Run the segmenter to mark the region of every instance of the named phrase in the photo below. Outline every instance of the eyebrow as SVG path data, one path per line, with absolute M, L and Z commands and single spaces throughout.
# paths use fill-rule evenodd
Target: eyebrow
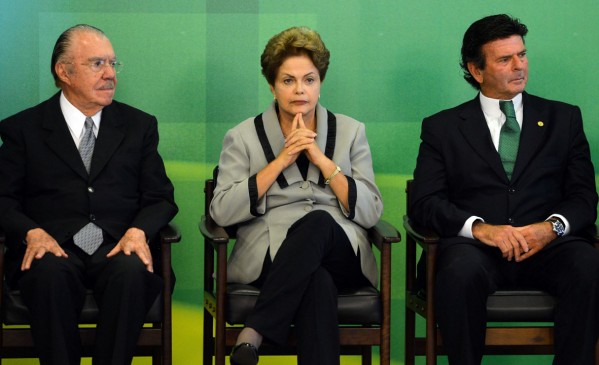
M 311 76 L 312 75 L 316 75 L 316 72 L 312 71 L 313 72 L 310 72 L 302 76 L 303 77 Z M 287 73 L 283 73 L 284 74 L 281 76 L 286 76 L 290 77 L 295 78 L 295 76 Z
M 519 55 L 527 52 L 527 51 L 526 47 L 525 49 L 519 51 L 511 54 L 504 54 L 496 57 L 496 60 L 502 60 L 500 59 L 510 58 L 514 56 L 515 55 Z
M 104 60 L 108 59 L 110 61 L 114 61 L 118 59 L 116 56 L 111 58 L 109 57 L 107 58 L 98 56 L 88 57 L 88 61 L 95 61 Z

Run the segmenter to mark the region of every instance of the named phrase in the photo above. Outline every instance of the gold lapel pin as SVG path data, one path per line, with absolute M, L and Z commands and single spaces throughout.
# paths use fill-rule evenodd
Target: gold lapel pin
M 538 121 L 537 123 L 539 127 L 543 127 L 544 125 L 545 124 L 541 121 Z

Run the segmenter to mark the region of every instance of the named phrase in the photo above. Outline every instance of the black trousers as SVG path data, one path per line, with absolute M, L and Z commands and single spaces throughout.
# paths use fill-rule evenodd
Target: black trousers
M 599 331 L 599 251 L 583 240 L 577 240 L 547 247 L 527 260 L 519 263 L 503 259 L 498 249 L 480 245 L 456 244 L 443 248 L 439 255 L 435 288 L 435 309 L 450 364 L 463 365 L 480 364 L 483 355 L 486 321 L 486 303 L 488 295 L 502 287 L 516 287 L 539 288 L 557 297 L 555 317 L 555 365 L 592 365 Z
M 245 324 L 257 331 L 270 341 L 281 345 L 286 342 L 291 324 L 295 325 L 298 341 L 298 365 L 339 364 L 340 345 L 339 340 L 337 306 L 337 297 L 338 289 L 371 285 L 361 272 L 360 257 L 354 253 L 346 234 L 330 215 L 323 211 L 312 211 L 291 226 L 287 235 L 270 267 L 267 263 L 261 277 L 265 278 L 255 307 Z
M 31 326 L 41 365 L 79 365 L 81 357 L 81 344 L 78 329 L 78 322 L 87 288 L 92 288 L 99 307 L 99 314 L 93 358 L 93 365 L 123 365 L 131 363 L 135 347 L 147 312 L 161 291 L 163 281 L 158 275 L 148 272 L 139 258 L 134 254 L 128 256 L 122 253 L 109 259 L 105 256 L 111 251 L 115 243 L 103 245 L 90 257 L 71 242 L 62 246 L 69 258 L 57 257 L 50 253 L 33 262 L 31 269 L 20 274 L 18 286 L 31 315 Z

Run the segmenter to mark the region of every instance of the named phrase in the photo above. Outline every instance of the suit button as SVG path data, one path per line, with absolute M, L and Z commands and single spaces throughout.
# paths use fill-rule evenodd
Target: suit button
M 511 225 L 515 223 L 515 220 L 512 218 L 508 218 L 507 222 Z
M 310 184 L 308 181 L 304 181 L 301 185 L 301 187 L 300 185 L 301 189 L 305 189 L 309 188 Z
M 517 190 L 513 187 L 509 187 L 508 191 L 510 194 L 514 194 L 516 191 Z
M 309 212 L 314 208 L 311 206 L 307 206 L 305 208 L 304 206 L 304 210 L 307 212 Z
M 89 218 L 92 222 L 96 220 L 96 218 L 94 214 L 90 214 Z
M 88 186 L 88 192 L 90 193 L 94 193 L 94 188 L 90 186 L 89 188 Z

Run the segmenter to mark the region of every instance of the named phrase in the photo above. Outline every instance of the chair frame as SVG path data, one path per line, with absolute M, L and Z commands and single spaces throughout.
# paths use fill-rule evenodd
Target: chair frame
M 412 180 L 408 180 L 406 190 L 406 201 L 408 214 L 404 216 L 403 224 L 406 231 L 406 289 L 405 326 L 405 365 L 414 365 L 416 355 L 426 355 L 426 365 L 436 365 L 438 354 L 445 354 L 441 333 L 437 329 L 434 310 L 434 279 L 436 271 L 436 260 L 438 244 L 440 239 L 436 232 L 426 227 L 420 227 L 409 219 L 410 196 Z M 554 354 L 554 329 L 553 324 L 537 323 L 520 326 L 503 324 L 487 323 L 485 346 L 485 354 L 498 355 L 529 355 Z M 417 267 L 417 246 L 421 247 L 426 256 L 426 299 L 414 293 L 415 287 Z M 416 337 L 415 316 L 416 312 L 423 317 L 426 323 L 426 337 Z M 594 232 L 593 237 L 596 248 L 599 244 L 599 236 Z M 596 354 L 596 363 L 599 364 L 599 358 Z
M 179 242 L 181 238 L 180 232 L 177 226 L 171 223 L 161 229 L 159 233 L 161 262 L 160 273 L 163 279 L 162 311 L 163 315 L 162 321 L 143 327 L 140 334 L 135 356 L 152 356 L 152 365 L 172 365 L 172 299 L 170 295 L 174 282 L 171 272 L 171 244 Z M 0 365 L 3 358 L 31 358 L 34 351 L 34 344 L 31 329 L 24 325 L 13 325 L 7 326 L 3 325 L 0 331 Z M 84 357 L 91 356 L 95 339 L 95 327 L 88 326 L 80 327 L 80 333 Z M 5 235 L 0 231 L 0 278 L 4 279 L 4 265 Z M 4 285 L 3 281 L 0 285 L 0 314 L 4 314 L 2 306 Z
M 209 211 L 210 203 L 213 197 L 214 179 L 208 179 L 205 184 L 205 213 L 202 217 L 199 226 L 201 232 L 205 239 L 204 254 L 204 321 L 203 358 L 204 364 L 211 364 L 214 356 L 216 365 L 224 365 L 225 358 L 235 344 L 242 327 L 227 325 L 224 312 L 227 282 L 227 258 L 228 244 L 231 238 L 226 229 L 217 225 L 210 216 Z M 372 346 L 380 346 L 380 365 L 390 365 L 390 339 L 391 257 L 391 244 L 401 241 L 399 233 L 391 224 L 380 221 L 375 228 L 369 230 L 369 238 L 381 253 L 380 268 L 380 292 L 382 307 L 382 323 L 378 326 L 340 325 L 341 355 L 362 355 L 362 364 L 367 365 L 372 363 Z M 275 347 L 265 342 L 260 349 L 260 355 L 296 355 L 296 342 L 294 333 L 292 328 L 287 348 Z

